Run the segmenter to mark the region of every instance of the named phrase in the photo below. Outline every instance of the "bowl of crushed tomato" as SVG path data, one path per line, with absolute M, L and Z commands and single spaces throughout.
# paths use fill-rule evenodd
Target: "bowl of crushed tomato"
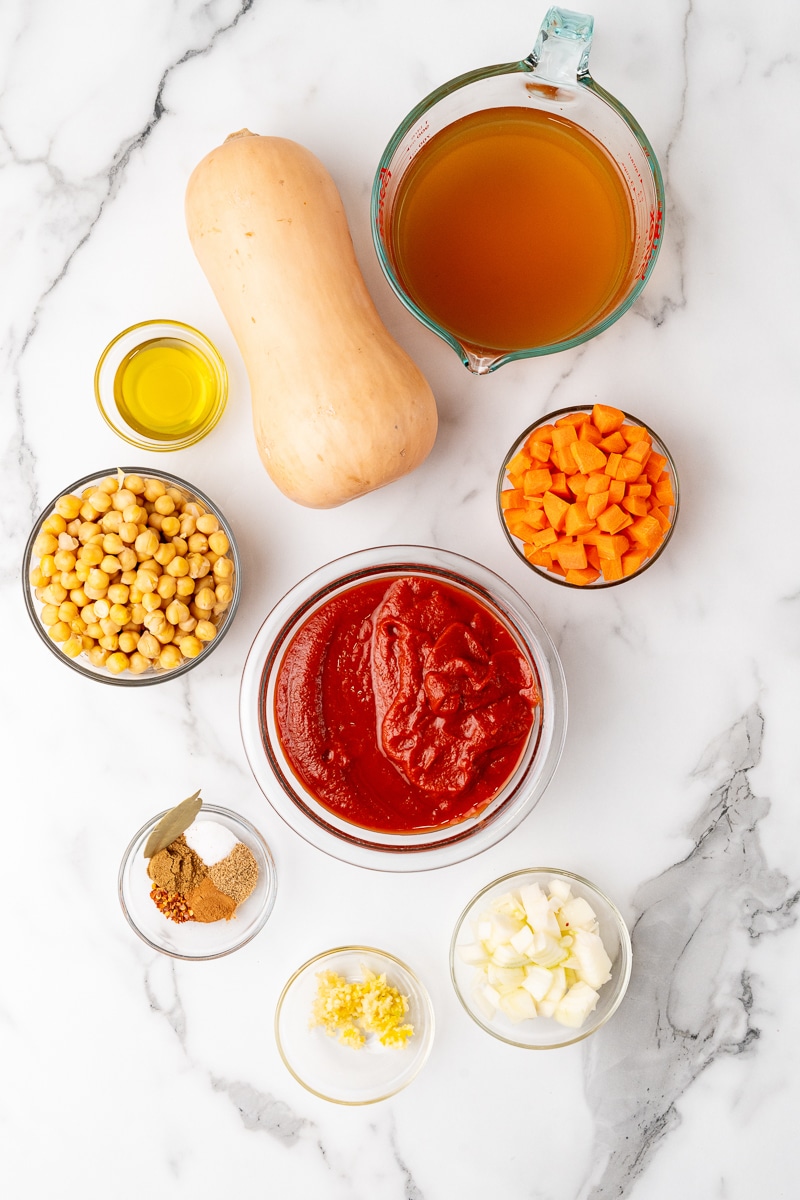
M 510 833 L 537 803 L 557 767 L 566 733 L 567 699 L 563 671 L 555 646 L 535 613 L 510 585 L 481 564 L 442 549 L 414 546 L 388 546 L 361 551 L 327 563 L 294 586 L 267 616 L 248 654 L 240 691 L 240 721 L 245 751 L 254 776 L 270 804 L 293 830 L 324 852 L 355 865 L 391 871 L 417 871 L 452 864 L 484 850 Z

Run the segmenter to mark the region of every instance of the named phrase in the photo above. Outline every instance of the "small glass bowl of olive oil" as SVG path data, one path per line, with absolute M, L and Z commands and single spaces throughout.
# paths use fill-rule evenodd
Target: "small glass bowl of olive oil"
M 171 451 L 185 448 L 198 442 L 217 424 L 225 407 L 228 389 L 227 371 L 221 356 L 209 339 L 192 327 L 177 321 L 157 320 L 139 323 L 122 332 L 107 346 L 98 363 L 95 374 L 95 396 L 102 416 L 118 436 L 137 448 L 154 451 Z

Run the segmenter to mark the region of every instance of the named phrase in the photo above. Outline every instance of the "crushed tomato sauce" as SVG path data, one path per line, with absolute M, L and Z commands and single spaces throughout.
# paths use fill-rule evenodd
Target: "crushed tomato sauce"
M 457 823 L 480 811 L 500 790 L 513 773 L 528 743 L 539 698 L 532 666 L 503 622 L 478 600 L 450 583 L 414 575 L 362 583 L 331 598 L 306 620 L 290 641 L 278 670 L 274 705 L 279 738 L 293 772 L 324 807 L 350 823 L 381 832 L 418 832 Z

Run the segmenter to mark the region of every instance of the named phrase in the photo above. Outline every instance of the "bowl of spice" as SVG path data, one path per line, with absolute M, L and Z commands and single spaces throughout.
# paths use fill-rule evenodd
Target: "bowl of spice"
M 119 898 L 125 917 L 138 936 L 150 946 L 175 958 L 203 960 L 221 957 L 245 945 L 262 929 L 274 906 L 277 887 L 275 865 L 269 848 L 259 831 L 240 815 L 221 807 L 202 803 L 198 793 L 149 821 L 134 836 L 124 854 L 119 873 Z
M 377 1102 L 398 1093 L 416 1077 L 430 1054 L 434 1033 L 434 1011 L 427 991 L 412 969 L 389 952 L 354 944 L 322 952 L 298 968 L 284 986 L 276 1008 L 275 1031 L 279 1052 L 288 1070 L 301 1085 L 320 1098 L 344 1105 L 356 1106 Z

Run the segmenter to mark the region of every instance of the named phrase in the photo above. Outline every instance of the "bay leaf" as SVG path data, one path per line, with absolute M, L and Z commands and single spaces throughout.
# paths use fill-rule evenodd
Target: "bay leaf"
M 202 806 L 199 790 L 190 797 L 184 800 L 165 814 L 150 833 L 144 848 L 144 856 L 148 859 L 167 847 L 189 828 L 194 821 Z

